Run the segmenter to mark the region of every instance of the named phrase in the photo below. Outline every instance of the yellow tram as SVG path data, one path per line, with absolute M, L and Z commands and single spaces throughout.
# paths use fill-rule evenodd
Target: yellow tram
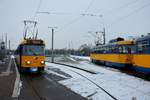
M 108 44 L 104 45 L 94 46 L 96 47 L 92 48 L 90 55 L 90 57 L 93 63 L 97 63 L 96 62 L 104 64 L 108 66 L 123 68 L 127 68 L 128 67 L 133 70 L 147 74 L 150 74 L 150 61 L 149 63 L 150 55 L 150 34 L 147 35 L 139 38 L 138 38 L 134 40 L 128 40 L 120 39 L 122 40 L 114 39 L 117 41 L 109 42 Z
M 133 54 L 132 65 L 134 69 L 135 70 L 143 73 L 150 74 L 150 61 L 149 63 L 150 55 L 150 34 L 148 34 L 148 35 L 140 37 L 141 38 L 136 39 L 135 44 L 135 53 Z
M 43 71 L 45 66 L 45 44 L 43 40 L 39 40 L 35 39 L 37 40 L 31 39 L 25 39 L 25 41 L 24 39 L 18 47 L 14 54 L 15 54 L 15 58 L 20 72 L 35 71 L 33 72 L 38 71 Z
M 127 66 L 132 64 L 132 59 L 133 55 L 130 54 L 133 52 L 133 48 L 132 50 L 134 43 L 134 41 L 130 40 L 121 40 L 123 41 L 119 41 L 111 43 L 105 45 L 101 45 L 94 47 L 91 51 L 90 57 L 92 61 L 92 62 L 96 62 L 104 64 L 108 66 L 118 67 L 121 68 L 125 68 Z

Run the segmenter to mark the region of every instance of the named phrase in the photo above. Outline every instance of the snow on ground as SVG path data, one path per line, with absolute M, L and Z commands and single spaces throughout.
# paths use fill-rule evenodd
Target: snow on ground
M 99 71 L 99 66 L 89 62 L 90 61 L 87 61 L 83 60 L 85 61 L 81 61 L 79 62 L 78 60 L 78 63 L 65 62 L 57 61 L 58 62 L 66 64 L 71 65 L 78 67 L 82 69 L 85 69 L 92 72 L 99 73 L 104 73 L 102 72 L 108 73 L 106 72 L 110 73 L 113 72 L 105 69 L 111 69 L 109 68 L 103 68 L 100 70 Z M 71 57 L 70 56 L 70 58 L 71 58 Z M 72 57 L 72 59 L 73 59 L 73 58 Z M 118 71 L 118 70 L 117 69 L 117 71 Z
M 95 85 L 83 77 L 71 71 L 72 70 L 77 72 L 85 76 L 103 88 L 112 95 L 119 100 L 132 100 L 132 98 L 136 98 L 138 100 L 150 100 L 150 82 L 139 78 L 122 73 L 118 71 L 113 71 L 109 69 L 92 64 L 87 61 L 82 61 L 78 63 L 79 64 L 74 63 L 75 66 L 83 68 L 87 70 L 91 70 L 97 72 L 97 74 L 90 74 L 86 72 L 76 69 L 65 67 L 62 65 L 56 65 L 51 63 L 47 63 L 45 64 L 49 67 L 53 67 L 57 68 L 66 73 L 72 76 L 72 78 L 68 78 L 58 82 L 60 83 L 71 89 L 73 91 L 83 96 L 84 97 L 94 100 L 111 100 L 111 97 L 104 92 Z M 62 77 L 61 74 L 60 77 Z M 55 74 L 54 72 L 53 74 Z M 57 75 L 59 75 L 58 73 Z
M 55 74 L 50 72 L 52 71 L 47 69 L 50 68 L 58 68 L 59 70 L 68 74 L 74 78 L 77 78 L 82 77 L 76 73 L 75 74 L 72 70 L 71 72 L 72 68 L 65 67 L 62 65 L 58 65 L 51 63 L 46 62 L 46 66 L 47 66 L 45 69 L 46 72 L 48 73 Z M 79 69 L 74 69 L 75 71 L 79 71 L 77 72 L 90 76 L 88 75 L 92 75 L 89 73 L 84 72 L 86 71 L 77 70 Z M 62 76 L 57 74 L 58 76 L 62 77 Z M 63 77 L 67 77 L 68 76 L 65 76 Z M 68 78 L 69 78 L 70 77 L 68 77 Z
M 79 56 L 71 55 L 69 56 L 75 59 L 79 59 L 86 60 L 90 61 L 90 57 L 88 56 Z
M 97 95 L 98 93 L 101 98 L 101 100 L 111 100 L 113 99 L 102 91 L 103 90 L 98 89 L 98 87 L 94 85 L 86 79 L 82 77 L 76 73 L 75 73 L 72 71 L 70 70 L 74 70 L 72 69 L 74 68 L 69 68 L 65 67 L 62 65 L 57 65 L 56 67 L 56 64 L 48 63 L 46 62 L 47 67 L 45 69 L 46 72 L 49 73 L 57 75 L 61 77 L 65 77 L 66 78 L 66 76 L 63 76 L 59 74 L 55 74 L 55 72 L 53 72 L 50 70 L 47 69 L 50 68 L 59 68 L 60 70 L 61 71 L 62 71 L 72 76 L 72 78 L 68 79 L 65 79 L 69 81 L 69 84 L 66 80 L 66 82 L 64 81 L 60 81 L 60 83 L 64 85 L 66 84 L 68 88 L 69 88 L 79 94 L 83 96 L 83 97 L 90 98 L 92 97 L 90 96 L 92 95 L 96 95 L 91 98 L 97 98 L 99 97 Z M 74 71 L 78 71 L 77 72 L 86 76 L 90 76 L 92 75 L 86 72 L 76 69 L 75 68 Z M 98 99 L 92 99 L 95 100 L 100 100 Z M 74 84 L 75 83 L 77 84 Z
M 138 79 L 134 77 L 129 77 L 125 75 L 122 75 L 118 73 L 116 74 L 98 74 L 90 76 L 87 76 L 88 78 L 92 80 L 107 91 L 119 100 L 130 100 L 134 97 L 138 98 L 136 99 L 139 100 L 149 100 L 150 98 L 150 82 L 147 82 L 141 79 Z M 84 93 L 97 92 L 99 93 L 99 91 L 96 91 L 101 89 L 93 88 L 89 88 L 93 86 L 94 88 L 93 84 L 88 85 L 88 81 L 84 80 L 80 78 L 74 78 L 70 79 L 61 81 L 60 82 L 72 90 L 82 95 L 83 96 L 87 97 L 86 93 L 85 95 Z M 94 94 L 93 97 L 91 97 L 93 100 L 98 100 L 102 99 L 100 94 L 97 98 L 98 99 L 93 99 L 95 96 Z M 144 89 L 143 87 L 144 85 Z
M 100 89 L 95 85 L 86 79 L 82 77 L 78 78 L 73 78 L 66 80 L 58 82 L 66 86 L 75 92 L 83 96 L 84 97 L 89 98 L 87 99 L 98 100 L 113 100 L 112 98 Z

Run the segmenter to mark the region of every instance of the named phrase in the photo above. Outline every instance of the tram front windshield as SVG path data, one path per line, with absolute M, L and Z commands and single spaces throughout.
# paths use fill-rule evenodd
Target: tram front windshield
M 42 45 L 26 45 L 24 46 L 23 47 L 23 53 L 22 51 L 23 55 L 30 55 L 39 56 L 44 55 L 44 46 Z

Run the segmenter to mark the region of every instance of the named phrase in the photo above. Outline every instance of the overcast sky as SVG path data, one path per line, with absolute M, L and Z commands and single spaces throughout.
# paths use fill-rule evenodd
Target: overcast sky
M 27 19 L 32 20 L 36 12 L 51 12 L 56 14 L 36 14 L 35 18 L 38 22 L 39 35 L 38 37 L 46 41 L 46 48 L 51 48 L 51 30 L 47 28 L 55 26 L 57 27 L 55 34 L 55 48 L 77 48 L 81 45 L 86 43 L 89 44 L 94 44 L 95 37 L 90 34 L 95 34 L 94 32 L 98 31 L 102 31 L 103 27 L 107 28 L 106 29 L 106 37 L 107 41 L 108 41 L 119 36 L 126 38 L 130 36 L 141 36 L 139 35 L 150 33 L 150 12 L 149 14 L 150 8 L 150 0 L 0 0 L 0 37 L 6 33 L 8 34 L 8 37 L 11 41 L 11 47 L 15 49 L 23 37 L 23 20 Z M 96 16 L 83 16 L 80 14 L 85 14 L 85 13 L 98 15 Z M 89 33 L 89 31 L 92 32 L 93 33 Z

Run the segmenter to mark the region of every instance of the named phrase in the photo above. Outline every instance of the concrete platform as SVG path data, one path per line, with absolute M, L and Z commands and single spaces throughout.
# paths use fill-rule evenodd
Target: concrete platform
M 15 69 L 13 61 L 9 60 L 11 59 L 6 59 L 5 62 L 0 61 L 0 100 L 13 100 L 12 95 L 14 87 L 15 79 L 16 78 Z

